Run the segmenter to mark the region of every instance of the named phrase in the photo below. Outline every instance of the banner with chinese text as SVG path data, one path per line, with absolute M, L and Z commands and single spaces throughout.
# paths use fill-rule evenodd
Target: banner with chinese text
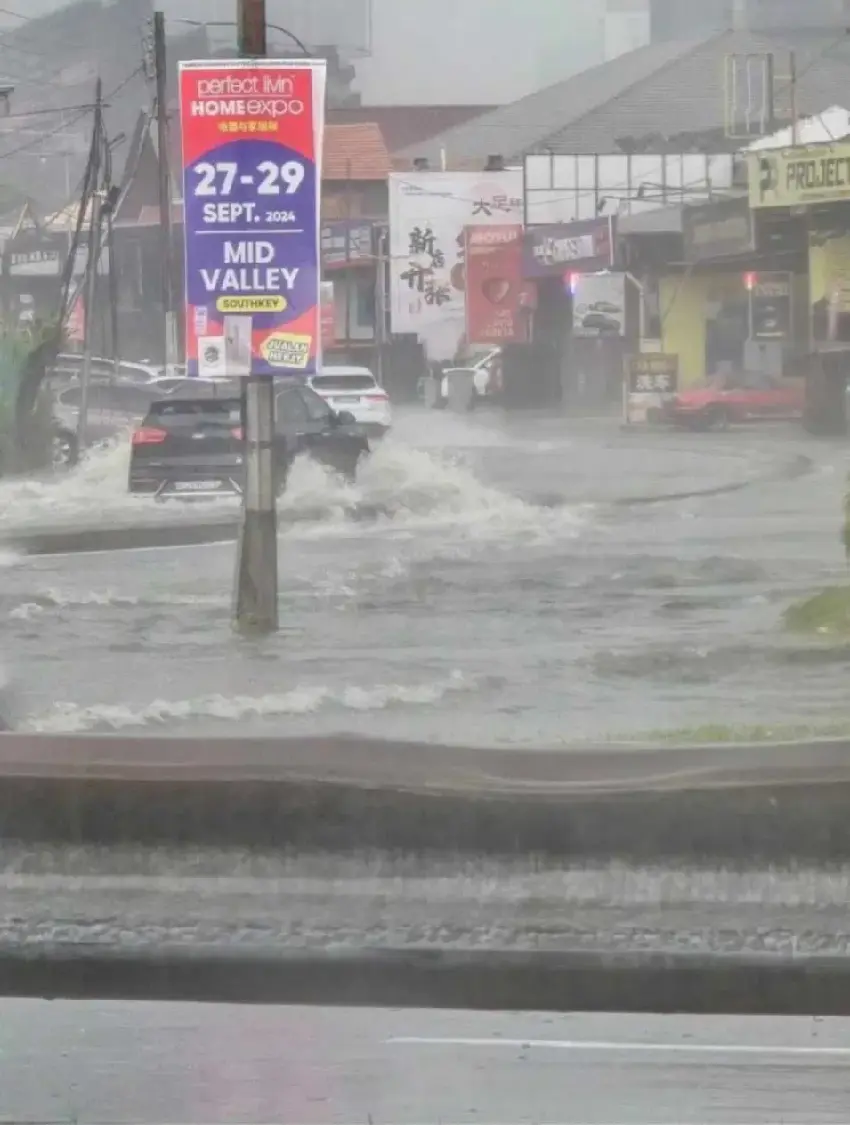
M 390 213 L 390 292 L 392 332 L 399 334 L 415 333 L 423 343 L 431 360 L 453 360 L 465 331 L 465 227 L 522 224 L 522 169 L 510 169 L 496 172 L 414 172 L 392 174 L 389 181 Z
M 180 62 L 180 111 L 182 132 L 186 282 L 186 356 L 189 375 L 310 374 L 317 369 L 321 352 L 319 207 L 326 68 L 325 60 Z

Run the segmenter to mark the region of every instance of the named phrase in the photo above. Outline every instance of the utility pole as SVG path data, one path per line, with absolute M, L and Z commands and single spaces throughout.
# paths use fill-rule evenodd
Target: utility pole
M 376 376 L 379 386 L 384 387 L 384 351 L 386 343 L 387 267 L 389 251 L 388 246 L 389 238 L 387 225 L 380 225 L 375 232 L 376 273 L 375 284 L 375 332 L 376 354 Z
M 236 631 L 247 635 L 268 634 L 278 630 L 277 492 L 274 442 L 275 432 L 275 401 L 273 376 L 268 375 L 251 375 L 242 380 L 242 415 L 245 450 L 245 483 L 235 582 L 233 624 Z M 237 0 L 238 48 L 242 58 L 263 58 L 266 54 L 266 17 L 265 0 Z
M 114 220 L 114 211 L 118 196 L 118 190 L 113 183 L 112 149 L 115 142 L 110 143 L 104 137 L 105 171 L 105 198 L 103 208 L 106 219 L 106 237 L 108 268 L 108 282 L 110 325 L 110 334 L 112 350 L 113 379 L 117 381 L 120 374 L 119 322 L 118 311 L 118 287 L 117 266 L 115 258 Z
M 101 247 L 102 162 L 103 138 L 102 81 L 99 77 L 96 84 L 94 119 L 93 127 L 95 140 L 92 146 L 92 153 L 95 164 L 92 174 L 93 189 L 91 194 L 87 265 L 85 284 L 84 350 L 80 384 L 81 392 L 77 431 L 77 444 L 80 455 L 84 453 L 87 443 L 87 420 L 96 298 L 97 278 Z
M 168 132 L 165 21 L 163 13 L 158 11 L 154 13 L 153 24 L 157 138 L 161 268 L 162 272 L 162 298 L 165 321 L 165 366 L 167 374 L 172 374 L 177 360 L 177 321 L 174 303 L 172 221 L 172 199 Z

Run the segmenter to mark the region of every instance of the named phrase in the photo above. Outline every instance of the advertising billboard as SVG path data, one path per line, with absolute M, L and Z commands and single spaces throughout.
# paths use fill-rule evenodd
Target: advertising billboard
M 180 62 L 180 111 L 182 132 L 186 298 L 186 360 L 189 375 L 228 376 L 310 374 L 317 369 L 321 353 L 319 204 L 326 72 L 324 60 L 223 60 Z
M 418 336 L 431 360 L 452 360 L 465 333 L 465 227 L 522 224 L 522 170 L 508 169 L 494 172 L 408 172 L 392 174 L 389 179 L 390 239 L 390 289 L 392 332 Z
M 583 220 L 566 224 L 549 224 L 528 228 L 525 233 L 524 262 L 524 275 L 529 278 L 540 278 L 562 276 L 571 271 L 586 272 L 590 273 L 609 269 L 613 266 L 615 254 L 615 218 L 608 217 Z
M 528 318 L 524 311 L 523 252 L 523 229 L 521 224 L 466 227 L 466 337 L 469 344 L 499 344 L 525 341 L 527 337 Z
M 834 143 L 804 146 L 782 150 L 759 151 L 748 153 L 749 200 L 751 209 L 784 208 L 813 204 L 846 201 L 850 196 L 850 141 L 842 140 Z

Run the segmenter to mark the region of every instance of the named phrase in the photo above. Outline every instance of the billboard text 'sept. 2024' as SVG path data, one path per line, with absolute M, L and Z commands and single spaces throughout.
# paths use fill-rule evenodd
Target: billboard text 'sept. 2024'
M 186 285 L 186 350 L 189 375 L 224 376 L 311 374 L 320 361 L 319 287 L 320 277 L 319 205 L 325 85 L 325 62 L 228 61 L 224 62 L 184 62 L 180 68 Z

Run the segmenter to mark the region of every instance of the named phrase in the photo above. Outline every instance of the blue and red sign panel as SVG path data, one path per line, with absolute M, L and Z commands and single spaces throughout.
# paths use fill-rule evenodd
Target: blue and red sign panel
M 320 196 L 325 87 L 325 61 L 228 60 L 220 62 L 181 62 L 180 75 L 186 280 L 186 355 L 189 375 L 224 376 L 311 374 L 320 362 Z

